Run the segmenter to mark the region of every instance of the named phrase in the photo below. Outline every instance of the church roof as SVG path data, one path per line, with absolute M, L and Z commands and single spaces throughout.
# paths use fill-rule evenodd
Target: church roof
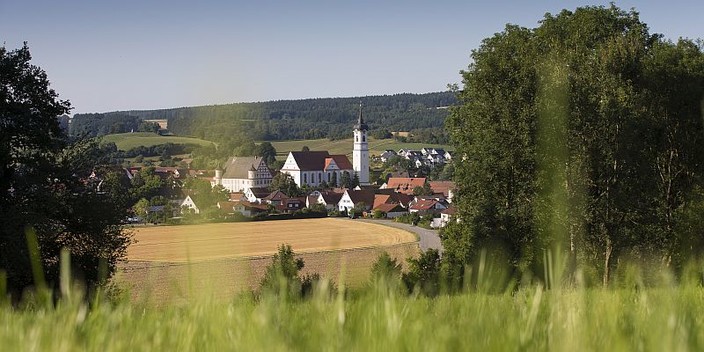
M 325 166 L 325 161 L 329 156 L 327 151 L 299 151 L 291 153 L 301 171 L 313 171 L 324 170 Z
M 353 169 L 353 166 L 346 155 L 330 155 L 330 159 L 334 160 L 340 170 L 349 170 Z M 327 162 L 326 165 L 327 167 Z
M 368 131 L 368 125 L 364 122 L 362 112 L 362 105 L 360 101 L 358 120 L 357 123 L 354 127 L 355 130 L 361 130 Z
M 260 157 L 230 157 L 224 167 L 223 178 L 242 179 L 248 178 L 248 171 L 252 170 L 256 170 L 260 163 L 262 158 Z
M 291 152 L 298 166 L 301 171 L 320 171 L 325 170 L 330 163 L 330 160 L 334 160 L 335 164 L 342 170 L 350 170 L 354 168 L 346 155 L 331 155 L 326 151 L 311 151 L 305 152 L 301 151 L 299 152 Z

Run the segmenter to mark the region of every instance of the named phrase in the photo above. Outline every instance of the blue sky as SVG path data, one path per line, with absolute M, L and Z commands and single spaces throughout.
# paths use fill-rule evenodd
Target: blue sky
M 8 48 L 16 48 L 27 40 L 35 63 L 43 68 L 62 99 L 71 100 L 75 113 L 136 109 L 148 109 L 268 100 L 389 94 L 406 92 L 419 93 L 444 90 L 448 83 L 460 83 L 459 71 L 469 64 L 471 50 L 479 46 L 482 39 L 502 30 L 507 22 L 534 28 L 546 12 L 556 13 L 565 8 L 572 10 L 583 5 L 608 5 L 608 2 L 546 1 L 365 1 L 167 1 L 163 0 L 77 1 L 0 0 L 0 40 Z M 679 37 L 704 38 L 704 1 L 673 1 L 664 2 L 619 1 L 615 4 L 623 9 L 635 8 L 653 32 L 674 40 Z

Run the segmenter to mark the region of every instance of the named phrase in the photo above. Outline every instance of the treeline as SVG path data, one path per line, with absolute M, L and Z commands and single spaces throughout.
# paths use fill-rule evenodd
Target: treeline
M 111 156 L 115 158 L 133 158 L 141 155 L 142 157 L 165 156 L 163 157 L 182 154 L 188 154 L 198 148 L 199 146 L 168 143 L 150 146 L 138 146 L 129 150 L 125 151 L 118 150 L 117 146 L 113 142 L 102 145 L 102 149 Z
M 393 131 L 410 131 L 423 129 L 442 128 L 448 111 L 445 107 L 452 105 L 457 101 L 453 92 L 438 92 L 423 94 L 403 94 L 349 98 L 327 98 L 277 101 L 177 108 L 170 109 L 115 112 L 100 114 L 78 114 L 74 116 L 71 129 L 74 134 L 84 133 L 93 136 L 137 130 L 142 119 L 167 119 L 170 131 L 178 135 L 192 136 L 216 142 L 227 140 L 235 136 L 240 139 L 257 140 L 282 140 L 326 138 L 335 139 L 349 138 L 350 130 L 358 115 L 360 100 L 364 106 L 364 117 L 371 130 L 382 129 Z
M 145 122 L 142 118 L 128 113 L 117 112 L 109 113 L 76 114 L 71 122 L 69 133 L 74 136 L 89 137 L 94 137 L 117 133 L 138 132 L 157 132 L 159 129 L 159 125 L 152 122 Z

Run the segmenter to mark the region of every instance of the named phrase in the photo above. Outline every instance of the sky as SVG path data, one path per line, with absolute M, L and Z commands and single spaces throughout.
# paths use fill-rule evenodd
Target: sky
M 587 5 L 608 5 L 609 1 L 452 1 L 448 0 L 414 1 L 357 0 L 353 1 L 281 1 L 259 0 L 242 1 L 118 0 L 0 0 L 0 41 L 8 49 L 20 47 L 26 40 L 33 57 L 32 62 L 46 71 L 52 87 L 60 97 L 71 101 L 74 113 L 103 112 L 119 110 L 151 109 L 273 100 L 436 92 L 446 90 L 447 85 L 461 82 L 460 71 L 469 65 L 471 51 L 479 47 L 483 39 L 503 30 L 507 22 L 534 29 L 545 14 Z M 662 33 L 667 39 L 704 38 L 704 1 L 616 1 L 616 5 L 625 10 L 635 9 L 653 33 Z

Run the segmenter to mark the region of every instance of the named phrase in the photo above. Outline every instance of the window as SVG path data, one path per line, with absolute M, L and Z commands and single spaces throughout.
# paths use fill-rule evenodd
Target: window
M 355 138 L 355 142 L 358 142 L 358 137 L 356 134 Z
M 319 183 L 323 181 L 322 178 L 322 173 L 319 173 L 318 176 L 318 181 Z
M 362 141 L 365 142 L 366 140 L 366 136 L 364 135 L 362 135 Z
M 304 183 L 308 184 L 307 183 L 307 174 L 303 174 Z

